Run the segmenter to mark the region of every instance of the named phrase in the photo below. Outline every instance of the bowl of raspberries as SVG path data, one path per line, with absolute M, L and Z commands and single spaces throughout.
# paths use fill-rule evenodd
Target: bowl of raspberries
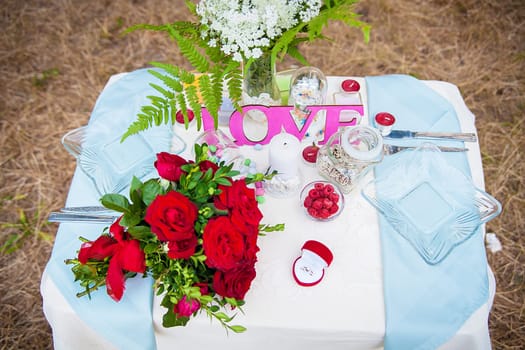
M 344 206 L 344 197 L 342 193 L 335 184 L 331 183 L 332 182 L 318 180 L 310 183 L 305 186 L 301 192 L 301 204 L 305 210 L 308 216 L 315 220 L 324 221 L 332 220 L 340 214 Z

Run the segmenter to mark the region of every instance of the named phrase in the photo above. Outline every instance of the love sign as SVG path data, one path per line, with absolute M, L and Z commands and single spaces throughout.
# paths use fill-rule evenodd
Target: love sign
M 318 141 L 320 145 L 325 144 L 331 136 L 341 127 L 356 125 L 359 117 L 364 115 L 364 109 L 363 105 L 317 105 L 308 107 L 306 113 L 300 113 L 302 120 L 297 119 L 298 114 L 294 106 L 274 106 L 252 105 L 241 106 L 242 112 L 236 110 L 232 112 L 229 121 L 229 129 L 235 143 L 240 146 L 245 145 L 268 144 L 274 136 L 284 131 L 295 136 L 300 140 L 304 139 L 316 116 L 320 115 L 324 115 L 324 124 L 323 139 Z M 247 114 L 251 111 L 256 111 L 265 116 L 266 123 L 258 123 L 258 127 L 265 127 L 266 131 L 261 139 L 255 139 L 248 137 L 245 128 L 245 118 L 250 118 Z M 204 130 L 210 130 L 214 129 L 214 119 L 204 107 L 202 110 L 202 117 Z

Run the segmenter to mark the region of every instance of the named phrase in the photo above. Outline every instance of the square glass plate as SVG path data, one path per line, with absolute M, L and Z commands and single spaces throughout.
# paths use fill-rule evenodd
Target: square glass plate
M 401 152 L 394 156 L 387 170 L 363 187 L 362 194 L 386 219 L 399 234 L 409 241 L 425 261 L 429 264 L 437 264 L 445 258 L 453 248 L 470 238 L 479 226 L 497 216 L 501 211 L 501 204 L 490 195 L 474 186 L 471 180 L 459 170 L 449 164 L 435 145 L 427 143 L 418 148 Z

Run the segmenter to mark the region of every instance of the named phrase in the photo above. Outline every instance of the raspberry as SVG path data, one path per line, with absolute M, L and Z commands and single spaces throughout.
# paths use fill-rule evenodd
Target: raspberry
M 329 209 L 328 207 L 328 209 L 330 213 L 330 214 L 334 214 L 335 213 L 339 210 L 339 206 L 338 205 L 334 203 Z
M 329 198 L 332 202 L 337 203 L 338 203 L 339 199 L 339 195 L 338 194 L 334 192 L 329 195 Z
M 312 199 L 315 199 L 320 197 L 320 193 L 315 189 L 311 189 L 308 194 L 308 196 L 312 197 Z
M 311 207 L 307 209 L 307 212 L 313 217 L 317 218 L 318 216 L 318 211 L 315 209 Z
M 316 183 L 315 182 L 314 187 L 317 191 L 322 191 L 325 187 L 326 186 L 322 183 Z
M 318 212 L 319 217 L 324 219 L 328 218 L 331 214 L 328 209 L 324 208 L 322 209 Z
M 324 197 L 326 198 L 323 198 L 323 208 L 324 208 L 328 209 L 332 207 L 334 203 L 328 198 Z
M 314 209 L 319 210 L 323 208 L 323 199 L 317 199 L 313 201 L 312 206 Z
M 304 201 L 304 205 L 306 208 L 310 208 L 312 205 L 313 199 L 309 196 L 307 196 Z
M 329 196 L 330 194 L 334 193 L 334 187 L 331 185 L 328 184 L 324 187 L 323 192 L 325 196 Z

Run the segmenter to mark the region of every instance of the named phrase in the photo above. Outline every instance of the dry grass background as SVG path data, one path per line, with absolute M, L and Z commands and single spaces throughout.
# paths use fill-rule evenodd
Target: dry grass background
M 86 123 L 98 95 L 111 74 L 144 67 L 153 60 L 185 64 L 171 42 L 163 34 L 135 33 L 125 37 L 118 36 L 122 29 L 136 23 L 165 23 L 186 16 L 182 0 L 2 0 L 0 8 L 0 170 L 0 245 L 4 245 L 11 239 L 18 238 L 19 248 L 10 254 L 0 254 L 0 349 L 52 349 L 50 329 L 42 313 L 39 285 L 40 277 L 51 250 L 56 224 L 46 224 L 47 213 L 63 205 L 76 163 L 61 146 L 60 139 L 65 132 Z M 497 232 L 504 249 L 496 254 L 488 253 L 490 263 L 497 277 L 497 294 L 489 322 L 494 349 L 522 349 L 525 345 L 525 296 L 524 179 L 525 39 L 525 6 L 522 0 L 362 0 L 357 9 L 373 27 L 370 43 L 365 46 L 359 32 L 332 24 L 326 33 L 336 41 L 316 44 L 302 48 L 312 65 L 319 67 L 327 74 L 364 76 L 391 73 L 407 73 L 423 79 L 450 81 L 459 87 L 467 104 L 477 118 L 487 191 L 501 201 L 504 213 L 488 224 L 488 232 Z M 278 68 L 287 69 L 293 62 L 285 61 Z

